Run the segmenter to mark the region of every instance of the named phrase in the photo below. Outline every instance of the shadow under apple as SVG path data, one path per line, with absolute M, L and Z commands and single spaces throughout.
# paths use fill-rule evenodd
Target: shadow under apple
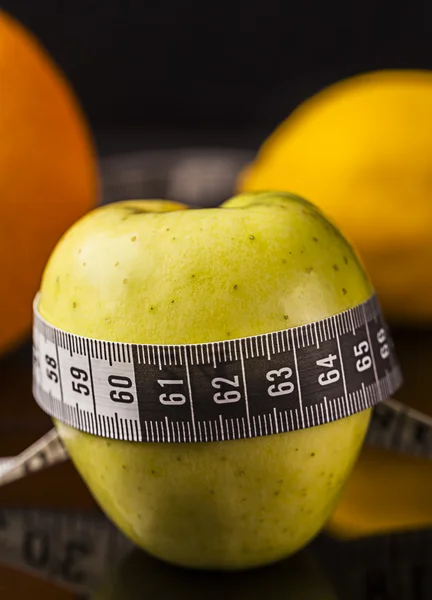
M 324 571 L 318 564 L 310 552 L 303 551 L 287 559 L 266 567 L 238 572 L 220 572 L 185 569 L 162 562 L 139 549 L 135 549 L 128 554 L 115 571 L 92 596 L 90 600 L 139 600 L 152 599 L 189 600 L 206 598 L 206 600 L 237 600 L 241 598 L 256 600 L 264 598 L 268 600 L 288 598 L 292 600 L 339 600 L 336 592 Z

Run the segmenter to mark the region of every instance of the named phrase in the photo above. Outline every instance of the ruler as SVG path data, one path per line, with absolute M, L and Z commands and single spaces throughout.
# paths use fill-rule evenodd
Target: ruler
M 120 343 L 78 336 L 55 328 L 42 318 L 37 309 L 37 297 L 34 304 L 33 354 L 34 362 L 33 393 L 41 408 L 51 416 L 77 429 L 103 437 L 139 442 L 213 442 L 269 435 L 312 427 L 346 417 L 374 406 L 391 395 L 401 385 L 402 377 L 389 330 L 381 312 L 377 297 L 373 296 L 360 305 L 325 319 L 298 327 L 239 339 L 189 345 L 155 345 Z

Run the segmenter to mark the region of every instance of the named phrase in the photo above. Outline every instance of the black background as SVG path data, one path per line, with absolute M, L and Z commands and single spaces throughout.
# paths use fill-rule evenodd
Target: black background
M 393 2 L 372 0 L 342 2 L 257 0 L 180 1 L 170 0 L 147 1 L 136 0 L 6 0 L 1 5 L 35 32 L 66 73 L 79 96 L 96 133 L 109 129 L 164 128 L 218 132 L 223 128 L 254 143 L 254 132 L 268 132 L 301 101 L 329 83 L 362 71 L 385 68 L 428 68 L 432 66 L 432 3 L 412 2 L 399 6 Z

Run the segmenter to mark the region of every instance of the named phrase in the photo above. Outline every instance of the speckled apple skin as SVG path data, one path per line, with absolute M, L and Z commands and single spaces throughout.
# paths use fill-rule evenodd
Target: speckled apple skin
M 75 224 L 61 239 L 48 262 L 41 285 L 39 311 L 53 325 L 73 333 L 105 340 L 163 344 L 199 343 L 267 333 L 325 318 L 365 301 L 374 291 L 352 247 L 312 204 L 293 195 L 270 193 L 241 194 L 217 208 L 189 209 L 183 205 L 161 201 L 125 201 L 97 208 Z M 361 447 L 370 418 L 369 410 L 335 422 L 300 431 L 244 440 L 203 443 L 137 443 L 111 440 L 80 432 L 57 421 L 56 426 L 75 465 L 102 509 L 135 543 L 168 562 L 196 568 L 243 569 L 271 563 L 298 551 L 322 528 L 332 512 Z

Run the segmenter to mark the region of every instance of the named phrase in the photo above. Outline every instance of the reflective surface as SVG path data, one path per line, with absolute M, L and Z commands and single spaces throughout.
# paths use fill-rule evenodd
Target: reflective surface
M 428 526 L 411 531 L 404 527 L 397 533 L 340 540 L 326 531 L 297 556 L 267 568 L 245 573 L 229 574 L 193 572 L 168 566 L 136 549 L 101 514 L 70 462 L 66 462 L 0 488 L 0 597 L 21 599 L 106 598 L 132 600 L 136 598 L 273 598 L 375 600 L 412 599 L 428 599 L 432 597 L 432 530 Z M 16 454 L 51 427 L 50 421 L 33 402 L 31 391 L 31 354 L 29 345 L 0 361 L 1 400 L 0 409 L 0 456 Z M 431 334 L 395 331 L 395 338 L 407 382 L 398 397 L 422 409 L 427 408 L 427 364 L 430 357 Z M 380 491 L 376 488 L 377 503 Z
M 298 555 L 267 568 L 243 573 L 212 573 L 189 571 L 169 566 L 137 550 L 102 515 L 71 463 L 66 462 L 0 488 L 0 598 L 43 600 L 80 598 L 121 600 L 148 599 L 256 598 L 302 600 L 428 600 L 432 597 L 432 463 L 365 448 L 328 529 Z M 17 454 L 53 427 L 50 420 L 37 406 L 31 394 L 31 348 L 29 344 L 0 361 L 0 457 Z M 429 380 L 432 361 L 432 331 L 404 331 L 394 328 L 393 334 L 405 377 L 405 384 L 395 397 L 411 406 L 432 414 Z M 200 182 L 193 173 L 206 172 L 201 163 L 186 160 L 187 168 L 170 179 L 173 193 L 166 193 L 166 173 L 152 173 L 155 193 L 182 200 L 187 180 L 197 186 L 186 193 L 198 202 L 209 181 Z M 138 166 L 129 170 L 121 169 L 124 178 L 119 189 L 105 177 L 107 201 L 128 196 L 126 189 L 133 190 L 133 196 L 154 195 L 141 190 L 153 189 Z M 210 203 L 215 203 L 227 197 L 226 190 L 221 190 Z M 207 176 L 218 179 L 217 163 L 212 171 L 207 171 Z M 232 174 L 223 182 L 227 189 L 232 185 Z

